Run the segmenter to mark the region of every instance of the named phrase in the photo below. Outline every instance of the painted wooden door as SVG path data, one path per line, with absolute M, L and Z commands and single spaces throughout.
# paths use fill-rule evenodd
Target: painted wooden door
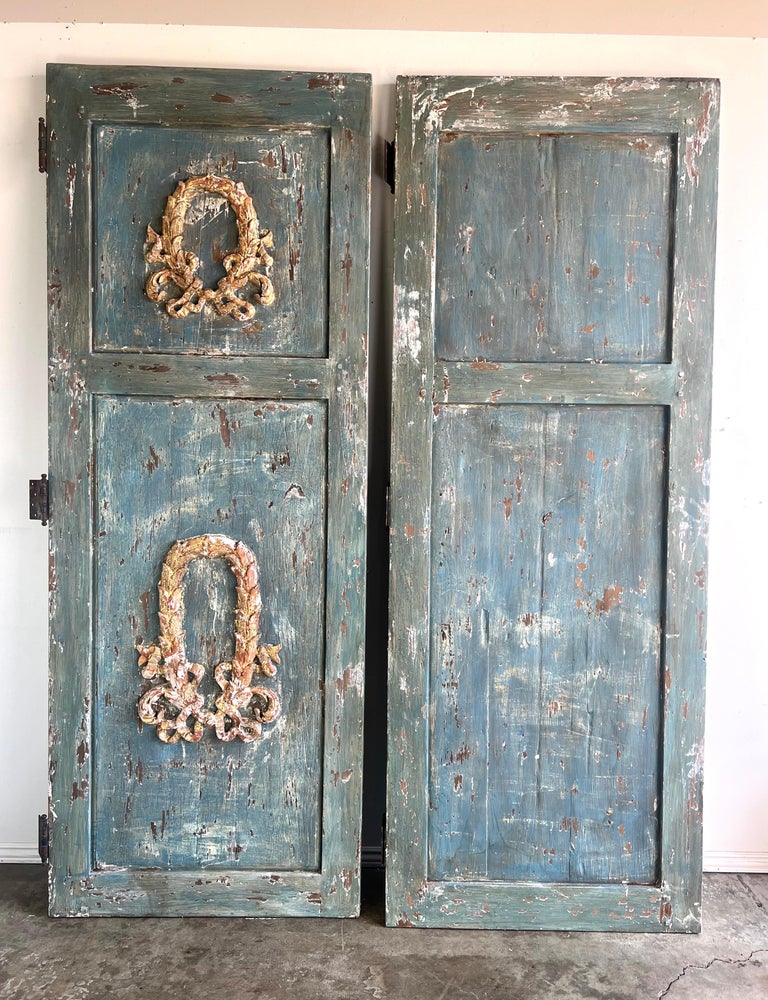
M 51 914 L 354 915 L 358 910 L 365 562 L 366 386 L 371 81 L 365 76 L 50 66 L 48 74 L 51 555 Z
M 695 931 L 699 926 L 708 456 L 718 90 L 713 81 L 403 78 L 398 85 L 390 625 L 387 919 L 391 925 Z

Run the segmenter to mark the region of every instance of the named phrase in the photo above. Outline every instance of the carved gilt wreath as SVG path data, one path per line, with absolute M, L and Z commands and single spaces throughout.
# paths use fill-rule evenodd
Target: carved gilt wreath
M 226 743 L 238 738 L 245 742 L 253 742 L 261 736 L 263 724 L 275 722 L 281 711 L 275 692 L 262 686 L 251 686 L 254 672 L 274 678 L 281 646 L 260 643 L 259 622 L 262 605 L 256 558 L 248 546 L 223 535 L 206 534 L 176 541 L 170 549 L 163 564 L 158 590 L 160 635 L 155 645 L 138 645 L 138 663 L 143 677 L 158 681 L 141 695 L 138 702 L 138 715 L 143 723 L 156 726 L 159 738 L 168 744 L 183 740 L 198 743 L 207 727 L 214 727 L 218 738 Z M 214 676 L 221 692 L 215 703 L 216 711 L 209 710 L 197 686 L 206 674 L 202 664 L 188 662 L 185 650 L 183 581 L 189 564 L 197 558 L 224 558 L 233 571 L 236 583 L 236 604 L 234 626 L 235 649 L 232 661 L 221 661 L 214 669 Z
M 252 298 L 264 307 L 275 302 L 275 293 L 270 277 L 256 268 L 269 269 L 274 261 L 268 250 L 274 247 L 272 232 L 261 228 L 252 200 L 241 183 L 225 177 L 208 174 L 183 180 L 168 198 L 162 220 L 161 235 L 148 225 L 146 257 L 147 263 L 165 265 L 150 275 L 146 283 L 146 292 L 151 300 L 165 305 L 166 313 L 175 318 L 183 318 L 193 313 L 199 313 L 208 302 L 222 315 L 228 315 L 241 322 L 252 319 L 257 311 L 254 303 L 237 294 L 251 283 L 255 288 Z M 238 231 L 238 248 L 223 259 L 226 275 L 218 281 L 217 288 L 206 288 L 197 273 L 201 262 L 194 253 L 184 249 L 184 232 L 187 213 L 193 198 L 204 193 L 215 194 L 227 200 L 236 215 Z M 168 287 L 169 283 L 176 286 L 181 294 L 174 298 Z

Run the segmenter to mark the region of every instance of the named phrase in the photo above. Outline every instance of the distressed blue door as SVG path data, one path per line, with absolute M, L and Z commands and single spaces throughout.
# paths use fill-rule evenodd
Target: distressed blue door
M 387 921 L 403 925 L 689 931 L 699 929 L 706 528 L 718 88 L 712 81 L 405 79 L 398 85 L 392 489 Z
M 353 915 L 358 911 L 363 649 L 370 85 L 367 77 L 158 69 L 51 66 L 48 75 L 50 154 L 49 182 L 51 579 L 51 914 Z

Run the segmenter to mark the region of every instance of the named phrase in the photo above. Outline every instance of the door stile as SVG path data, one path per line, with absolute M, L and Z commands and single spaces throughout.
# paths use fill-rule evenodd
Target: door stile
M 664 726 L 671 734 L 663 739 L 663 772 L 667 776 L 662 807 L 661 882 L 669 895 L 669 911 L 664 918 L 671 930 L 698 931 L 701 925 L 703 758 L 705 693 L 707 560 L 711 416 L 717 181 L 720 87 L 716 80 L 690 86 L 678 112 L 678 148 L 672 336 L 675 394 L 670 407 L 670 462 L 666 626 L 665 631 Z
M 386 885 L 388 922 L 407 926 L 412 920 L 400 903 L 408 896 L 418 908 L 417 896 L 426 886 L 428 836 L 426 818 L 428 814 L 429 678 L 425 666 L 430 662 L 430 514 L 434 355 L 434 307 L 430 296 L 423 293 L 434 284 L 436 217 L 437 135 L 424 137 L 418 129 L 418 119 L 404 114 L 396 119 L 396 194 L 394 245 L 405 249 L 395 260 L 393 299 L 394 333 L 393 351 L 390 555 L 390 612 L 388 698 L 389 737 L 387 790 Z M 419 96 L 408 78 L 397 78 L 397 105 L 407 106 Z M 399 400 L 407 400 L 409 420 L 396 420 L 396 406 Z
M 322 814 L 326 817 L 321 860 L 325 896 L 349 894 L 354 882 L 354 897 L 359 900 L 359 877 L 361 858 L 364 663 L 367 472 L 367 326 L 354 324 L 354 317 L 367 314 L 369 287 L 368 245 L 358 237 L 360 219 L 370 220 L 370 138 L 371 100 L 370 87 L 357 110 L 361 120 L 351 128 L 343 119 L 333 124 L 330 139 L 338 154 L 338 178 L 332 188 L 330 258 L 334 278 L 331 283 L 329 343 L 328 538 L 326 597 L 325 762 Z
M 92 774 L 91 769 L 91 724 L 93 660 L 93 580 L 91 570 L 93 557 L 91 483 L 93 472 L 93 403 L 81 365 L 90 343 L 91 297 L 90 257 L 87 239 L 91 223 L 88 190 L 90 171 L 90 147 L 87 123 L 81 122 L 69 133 L 51 128 L 47 177 L 49 208 L 48 272 L 49 380 L 49 462 L 53 516 L 49 524 L 49 767 L 51 828 L 58 834 L 51 837 L 49 879 L 51 914 L 69 909 L 68 881 L 86 878 L 90 868 Z M 57 98 L 49 98 L 49 126 L 56 122 L 58 113 L 77 122 L 76 102 L 68 95 L 57 104 Z M 66 210 L 55 217 L 49 206 L 58 197 Z M 73 661 L 86 667 L 73 673 L 69 667 Z M 78 146 L 87 150 L 85 157 L 77 154 Z

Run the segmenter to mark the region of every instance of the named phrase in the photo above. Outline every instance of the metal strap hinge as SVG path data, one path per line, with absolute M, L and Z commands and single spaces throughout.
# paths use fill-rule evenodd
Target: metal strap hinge
M 41 479 L 29 480 L 29 519 L 41 521 L 44 526 L 48 523 L 50 512 L 49 489 L 49 482 L 46 474 L 42 474 Z
M 381 864 L 383 868 L 386 868 L 387 853 L 387 821 L 386 812 L 382 813 L 381 826 Z
M 48 132 L 45 117 L 40 117 L 38 121 L 38 167 L 40 173 L 47 173 L 48 165 Z
M 42 863 L 47 863 L 49 859 L 49 820 L 47 814 L 40 814 L 38 818 L 38 850 Z
M 385 140 L 385 178 L 389 186 L 393 195 L 395 191 L 395 170 L 396 162 L 395 141 L 391 141 Z

